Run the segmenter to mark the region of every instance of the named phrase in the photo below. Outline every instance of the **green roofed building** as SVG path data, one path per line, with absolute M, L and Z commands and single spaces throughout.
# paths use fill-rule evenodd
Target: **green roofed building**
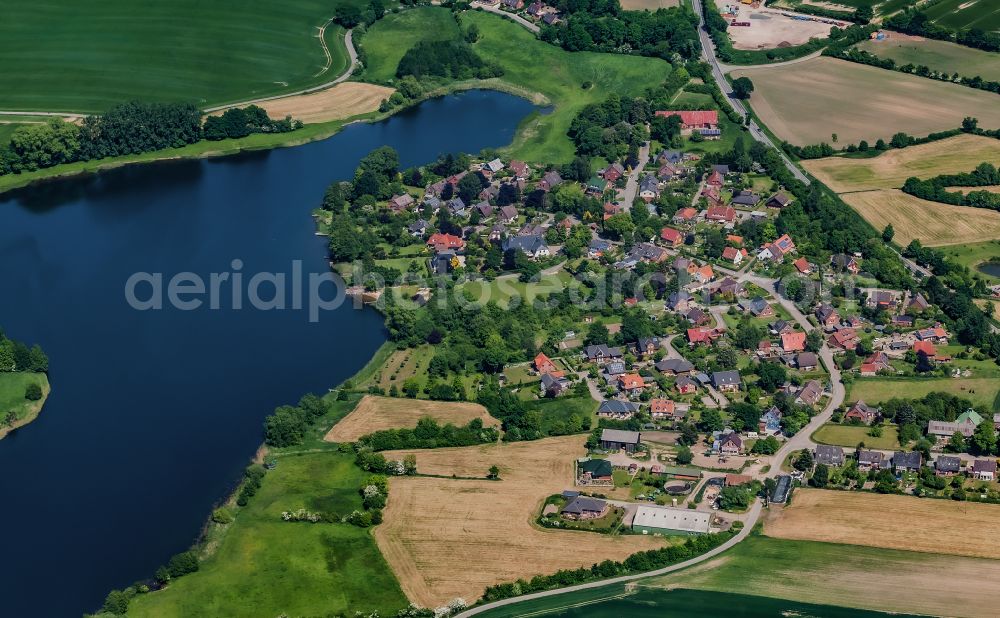
M 579 473 L 581 477 L 587 476 L 592 479 L 601 479 L 605 478 L 610 479 L 612 476 L 613 468 L 611 462 L 605 459 L 589 459 L 584 461 L 579 462 Z

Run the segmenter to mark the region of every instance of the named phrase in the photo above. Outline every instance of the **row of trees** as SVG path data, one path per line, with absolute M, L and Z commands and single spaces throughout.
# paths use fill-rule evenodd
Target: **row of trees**
M 396 73 L 397 77 L 413 76 L 417 78 L 429 77 L 437 77 L 455 79 L 485 79 L 502 76 L 504 72 L 500 65 L 494 62 L 485 62 L 466 41 L 457 40 L 420 41 L 404 54 L 398 65 Z
M 911 63 L 899 65 L 891 58 L 880 58 L 866 51 L 851 47 L 839 50 L 829 50 L 828 55 L 858 63 L 877 67 L 888 70 L 893 70 L 939 80 L 957 83 L 970 87 L 997 93 L 1000 93 L 1000 81 L 986 80 L 978 75 L 973 77 L 961 76 L 956 72 L 937 71 L 925 65 L 915 65 Z
M 226 137 L 243 137 L 251 133 L 291 131 L 301 126 L 300 122 L 287 118 L 277 121 L 270 120 L 261 108 L 254 106 L 228 111 L 220 117 L 210 117 L 203 128 L 201 111 L 192 103 L 158 103 L 134 101 L 114 106 L 102 115 L 87 116 L 80 126 L 54 118 L 47 123 L 22 126 L 13 132 L 9 143 L 0 147 L 0 174 L 17 173 L 41 169 L 61 164 L 135 154 L 185 146 L 206 139 L 222 139 Z
M 422 448 L 436 448 L 466 446 L 496 442 L 499 438 L 499 431 L 493 427 L 484 427 L 482 419 L 476 418 L 461 428 L 450 423 L 441 426 L 434 419 L 426 417 L 420 419 L 414 429 L 409 428 L 381 430 L 363 436 L 357 441 L 375 451 Z
M 930 38 L 955 42 L 962 45 L 993 52 L 1000 51 L 1000 33 L 990 32 L 977 28 L 962 30 L 955 30 L 945 27 L 933 22 L 927 14 L 916 8 L 912 8 L 898 13 L 886 19 L 883 23 L 884 27 L 909 34 Z
M 41 347 L 36 344 L 30 348 L 22 342 L 10 339 L 0 329 L 0 372 L 26 372 L 43 373 L 49 370 L 49 360 Z
M 968 206 L 1000 210 L 1000 195 L 986 190 L 966 192 L 948 191 L 948 187 L 962 186 L 973 187 L 981 186 L 986 187 L 1000 184 L 1000 172 L 993 164 L 983 162 L 971 172 L 965 173 L 940 175 L 924 180 L 914 177 L 907 178 L 903 186 L 902 191 L 920 198 L 953 205 Z

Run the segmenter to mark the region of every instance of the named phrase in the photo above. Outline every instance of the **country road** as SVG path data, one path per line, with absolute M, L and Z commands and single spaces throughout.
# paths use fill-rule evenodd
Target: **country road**
M 469 4 L 474 9 L 479 9 L 502 16 L 515 22 L 537 35 L 540 31 L 539 26 L 517 14 L 504 11 L 497 6 L 483 3 L 478 1 L 474 1 Z
M 349 57 L 349 65 L 344 72 L 332 80 L 319 85 L 297 91 L 215 106 L 203 109 L 206 113 L 210 113 L 236 107 L 241 107 L 262 102 L 270 101 L 313 93 L 330 88 L 349 79 L 358 64 L 358 55 L 353 43 L 353 30 L 348 30 L 345 34 L 345 44 Z M 70 120 L 80 119 L 88 115 L 76 112 L 49 112 L 0 110 L 0 116 L 34 116 L 59 117 Z
M 702 46 L 702 55 L 712 68 L 713 76 L 735 110 L 744 119 L 748 116 L 748 112 L 743 102 L 735 98 L 731 87 L 725 76 L 723 68 L 716 56 L 714 45 L 706 29 L 701 0 L 692 0 L 692 7 L 700 19 L 699 34 Z M 789 171 L 799 180 L 805 184 L 810 184 L 810 180 L 787 156 L 758 125 L 755 120 L 751 119 L 748 129 L 753 139 L 773 148 L 778 152 Z

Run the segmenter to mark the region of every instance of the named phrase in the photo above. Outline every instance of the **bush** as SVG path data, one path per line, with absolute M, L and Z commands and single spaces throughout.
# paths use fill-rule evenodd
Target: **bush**
M 178 554 L 172 557 L 167 565 L 167 570 L 172 578 L 176 578 L 199 570 L 199 565 L 197 557 L 193 551 L 186 551 Z
M 40 385 L 36 383 L 32 383 L 27 385 L 25 393 L 25 399 L 32 401 L 37 401 L 41 399 L 43 393 Z
M 233 516 L 226 508 L 218 508 L 213 512 L 212 517 L 212 521 L 218 524 L 223 524 L 223 525 L 231 523 L 235 520 Z

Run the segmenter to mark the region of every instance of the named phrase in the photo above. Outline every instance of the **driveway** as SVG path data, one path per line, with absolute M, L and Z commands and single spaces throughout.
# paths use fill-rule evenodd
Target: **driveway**
M 483 3 L 475 1 L 469 5 L 474 9 L 479 9 L 499 15 L 516 22 L 530 31 L 536 34 L 540 32 L 540 27 L 520 15 L 501 10 L 498 6 Z

